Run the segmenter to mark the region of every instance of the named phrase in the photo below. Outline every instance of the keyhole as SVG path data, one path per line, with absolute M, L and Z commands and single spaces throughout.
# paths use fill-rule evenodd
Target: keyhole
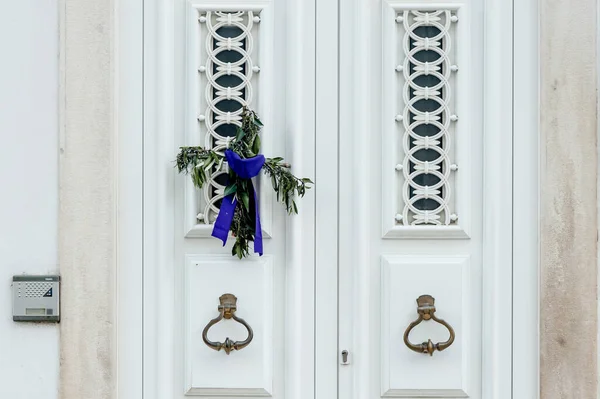
M 342 356 L 342 363 L 344 363 L 344 364 L 348 362 L 348 351 L 346 350 L 344 350 L 341 352 Z

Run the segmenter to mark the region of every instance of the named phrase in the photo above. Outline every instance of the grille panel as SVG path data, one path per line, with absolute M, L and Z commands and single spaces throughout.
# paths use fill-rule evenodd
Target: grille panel
M 25 284 L 24 291 L 24 296 L 30 298 L 34 298 L 43 297 L 46 292 L 52 288 L 52 283 L 48 282 L 29 282 Z

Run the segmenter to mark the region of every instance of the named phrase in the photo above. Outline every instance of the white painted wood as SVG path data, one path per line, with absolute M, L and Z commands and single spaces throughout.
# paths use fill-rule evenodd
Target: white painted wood
M 340 343 L 349 342 L 353 365 L 339 367 L 339 397 L 348 398 L 376 397 L 380 395 L 404 397 L 456 397 L 489 398 L 483 393 L 482 383 L 502 375 L 497 369 L 480 367 L 492 350 L 483 331 L 483 280 L 490 281 L 499 274 L 484 262 L 484 223 L 490 223 L 483 213 L 484 196 L 498 195 L 505 201 L 504 190 L 508 189 L 508 208 L 512 206 L 511 181 L 483 181 L 483 171 L 490 163 L 483 161 L 484 143 L 483 105 L 489 100 L 483 93 L 484 77 L 491 80 L 506 76 L 511 77 L 512 68 L 504 69 L 492 77 L 484 68 L 484 37 L 491 35 L 502 38 L 501 31 L 484 31 L 484 8 L 482 2 L 435 2 L 419 3 L 417 7 L 437 7 L 458 8 L 462 12 L 457 26 L 467 24 L 462 34 L 456 36 L 453 46 L 467 46 L 470 52 L 465 58 L 468 73 L 464 75 L 460 64 L 453 93 L 464 92 L 461 115 L 465 115 L 469 122 L 464 130 L 458 128 L 456 143 L 458 152 L 462 146 L 469 159 L 467 201 L 471 205 L 466 209 L 472 217 L 463 240 L 439 240 L 444 233 L 427 236 L 418 231 L 416 240 L 383 240 L 380 236 L 394 238 L 406 237 L 408 233 L 390 233 L 391 223 L 378 226 L 373 221 L 381 217 L 380 204 L 390 200 L 388 188 L 381 187 L 388 183 L 381 170 L 381 160 L 394 144 L 386 141 L 386 129 L 396 128 L 395 122 L 382 120 L 380 111 L 385 108 L 384 86 L 393 85 L 385 68 L 394 68 L 402 59 L 384 66 L 386 47 L 382 44 L 382 34 L 394 30 L 381 19 L 394 16 L 380 10 L 388 4 L 379 1 L 379 10 L 370 2 L 357 0 L 343 4 L 340 13 L 340 131 L 345 139 L 340 141 L 340 206 L 340 251 L 339 282 Z M 383 320 L 381 298 L 383 285 L 379 272 L 379 265 L 383 256 L 411 256 L 415 258 L 467 256 L 471 259 L 464 278 L 469 284 L 459 285 L 461 298 L 468 298 L 465 307 L 454 308 L 454 320 L 468 344 L 457 343 L 443 352 L 423 360 L 423 365 L 412 362 L 411 377 L 403 386 L 402 373 L 397 372 L 384 375 L 392 362 L 386 363 L 381 355 L 389 350 L 380 340 L 382 327 L 393 320 Z M 415 298 L 422 294 L 436 295 L 432 290 L 445 282 L 450 292 L 453 280 L 446 275 L 440 279 L 439 272 L 430 272 L 423 266 L 419 279 L 412 280 L 408 271 L 405 277 L 412 282 L 410 289 L 418 292 L 408 305 L 416 309 Z M 463 373 L 455 385 L 450 384 L 442 374 L 429 373 L 439 360 L 451 355 L 460 357 Z M 507 242 L 486 240 L 486 248 L 511 252 L 511 235 Z M 405 352 L 393 351 L 390 358 L 400 362 L 415 354 L 401 345 Z M 512 302 L 509 297 L 507 302 L 489 302 L 486 309 L 509 307 Z M 398 318 L 404 306 L 403 300 L 393 302 L 392 313 Z M 497 157 L 512 164 L 512 152 L 510 148 Z M 392 329 L 396 340 L 401 342 L 404 330 L 398 327 Z M 501 313 L 502 321 L 510 326 L 511 314 Z M 501 285 L 498 290 L 486 292 L 486 296 L 503 294 Z M 503 373 L 511 373 L 511 364 L 501 364 Z M 436 386 L 432 380 L 446 381 L 447 387 Z M 512 109 L 502 115 L 510 121 Z M 498 382 L 510 387 L 511 380 Z M 486 47 L 486 52 L 493 52 L 497 49 Z M 452 324 L 453 319 L 439 315 Z M 511 215 L 511 211 L 493 216 Z M 492 169 L 487 177 L 499 171 Z M 443 302 L 435 302 L 440 310 Z M 462 36 L 467 43 L 459 42 Z
M 485 350 L 482 363 L 483 371 L 483 398 L 500 399 L 512 397 L 512 312 L 513 308 L 512 273 L 512 221 L 513 207 L 512 182 L 513 178 L 511 153 L 513 148 L 511 135 L 513 108 L 513 44 L 512 33 L 513 9 L 512 1 L 490 0 L 485 3 L 485 69 L 484 89 L 486 98 L 484 109 L 484 130 L 487 138 L 484 147 L 484 180 L 485 184 L 484 203 L 484 235 L 486 239 L 484 243 L 483 296 L 483 306 L 486 311 L 483 320 L 483 339 Z M 515 399 L 522 396 L 514 395 Z
M 341 183 L 339 172 L 341 168 L 338 146 L 341 142 L 342 123 L 339 112 L 339 101 L 344 84 L 339 81 L 339 57 L 338 30 L 340 22 L 337 17 L 340 3 L 336 0 L 315 0 L 315 54 L 316 70 L 315 83 L 316 105 L 315 109 L 316 181 L 316 241 L 315 338 L 315 389 L 314 398 L 319 399 L 338 398 L 338 361 L 340 351 L 349 345 L 340 335 L 338 339 L 338 330 L 344 329 L 338 318 L 339 305 L 338 300 L 338 292 L 342 292 L 343 287 L 338 285 L 341 258 L 338 236 L 342 232 L 339 216 L 339 187 Z
M 252 93 L 251 107 L 258 112 L 265 126 L 262 132 L 261 145 L 263 152 L 267 154 L 272 153 L 273 145 L 273 134 L 279 134 L 272 129 L 273 94 L 272 90 L 275 67 L 273 49 L 274 28 L 273 1 L 268 0 L 244 2 L 236 1 L 210 2 L 198 0 L 188 0 L 186 4 L 186 48 L 184 56 L 186 65 L 185 101 L 185 145 L 206 145 L 207 128 L 206 115 L 209 105 L 205 97 L 206 87 L 209 83 L 207 79 L 206 65 L 208 56 L 206 48 L 207 34 L 206 24 L 199 21 L 208 11 L 252 11 L 259 19 L 249 32 L 252 37 L 253 52 L 248 56 L 255 68 L 259 68 L 252 76 L 248 83 Z M 184 229 L 187 238 L 211 238 L 212 225 L 198 218 L 198 214 L 203 214 L 208 198 L 213 201 L 223 197 L 221 195 L 213 196 L 208 194 L 209 186 L 200 191 L 195 189 L 190 179 L 185 184 L 185 197 Z M 258 190 L 260 197 L 261 224 L 265 238 L 271 238 L 272 220 L 272 209 L 274 196 L 268 179 L 259 179 Z
M 315 307 L 316 273 L 316 235 L 315 220 L 317 187 L 307 192 L 306 196 L 298 203 L 300 215 L 286 219 L 286 253 L 285 266 L 287 274 L 285 289 L 285 308 L 286 318 L 285 329 L 286 343 L 302 342 L 302 345 L 285 345 L 285 392 L 284 399 L 302 399 L 315 397 L 316 356 L 319 352 L 315 351 L 316 341 Z M 286 155 L 298 175 L 316 177 L 316 133 L 315 80 L 316 73 L 315 62 L 315 3 L 303 0 L 287 0 L 287 14 L 295 17 L 278 19 L 276 28 L 286 33 L 279 40 L 286 40 L 285 50 L 278 53 L 285 57 L 286 84 L 285 97 L 278 100 L 287 103 L 283 124 L 286 134 Z
M 197 237 L 207 234 L 190 232 L 185 186 L 190 178 L 176 175 L 172 162 L 179 146 L 189 143 L 189 77 L 199 69 L 187 57 L 186 47 L 193 38 L 185 23 L 195 23 L 189 11 L 213 9 L 229 10 L 261 8 L 260 33 L 255 39 L 264 59 L 259 73 L 268 77 L 267 83 L 259 85 L 254 95 L 261 115 L 265 114 L 266 156 L 284 155 L 293 164 L 293 173 L 314 179 L 314 116 L 311 124 L 310 114 L 314 112 L 314 91 L 305 89 L 308 83 L 293 79 L 302 91 L 271 90 L 269 86 L 286 87 L 288 74 L 284 56 L 276 69 L 272 53 L 283 54 L 289 47 L 302 49 L 302 55 L 314 53 L 314 47 L 303 48 L 304 35 L 287 35 L 286 2 L 264 2 L 246 1 L 218 3 L 155 0 L 148 2 L 145 43 L 146 65 L 147 139 L 145 143 L 145 198 L 150 196 L 145 206 L 144 277 L 144 360 L 144 398 L 182 398 L 186 396 L 232 397 L 267 396 L 278 398 L 305 398 L 314 392 L 314 385 L 306 379 L 314 380 L 314 254 L 315 226 L 314 191 L 310 191 L 299 204 L 300 216 L 288 217 L 280 205 L 270 207 L 266 199 L 265 217 L 272 215 L 271 239 L 265 241 L 265 256 L 240 261 L 230 256 L 231 241 L 224 249 L 217 240 Z M 202 328 L 215 316 L 218 296 L 229 291 L 238 297 L 238 312 L 255 330 L 254 341 L 247 347 L 229 355 L 206 348 L 201 338 Z M 290 121 L 300 122 L 304 116 L 286 108 L 286 101 L 304 108 L 307 118 L 293 128 L 305 128 L 292 138 L 286 133 Z M 227 334 L 233 326 L 219 323 L 210 330 L 211 334 Z M 314 62 L 306 72 L 307 78 L 314 82 Z M 193 259 L 192 266 L 185 262 Z
M 514 127 L 513 134 L 514 164 L 513 198 L 514 204 L 513 229 L 513 339 L 512 345 L 513 355 L 513 394 L 515 398 L 540 398 L 539 381 L 540 375 L 539 361 L 539 292 L 538 288 L 539 264 L 539 172 L 540 168 L 539 151 L 539 94 L 538 17 L 538 1 L 534 0 L 514 2 L 514 38 L 514 60 L 519 66 L 514 69 Z
M 386 398 L 390 397 L 395 398 L 401 397 L 416 398 L 467 398 L 470 396 L 466 395 L 461 389 L 455 390 L 416 390 L 412 389 L 408 390 L 397 390 L 393 389 L 386 392 L 382 397 Z
M 379 99 L 373 92 L 369 78 L 371 73 L 379 74 L 379 69 L 371 67 L 370 57 L 380 57 L 377 45 L 373 46 L 372 37 L 363 33 L 377 31 L 379 8 L 359 0 L 339 3 L 339 116 L 339 191 L 339 255 L 338 272 L 339 350 L 348 349 L 352 363 L 347 366 L 339 366 L 337 398 L 379 397 L 380 391 L 369 390 L 370 379 L 379 375 L 379 366 L 369 361 L 370 353 L 378 350 L 377 341 L 369 341 L 370 330 L 379 323 L 379 308 L 373 311 L 368 300 L 371 289 L 368 282 L 373 282 L 368 269 L 360 266 L 368 265 L 370 261 L 370 245 L 357 245 L 356 238 L 370 232 L 380 236 L 382 230 L 373 222 L 372 216 L 360 206 L 365 206 L 371 190 L 366 185 L 374 180 L 370 168 L 370 159 L 364 154 L 371 154 L 372 139 L 377 143 L 377 134 L 371 135 L 366 133 L 378 131 L 378 125 L 371 125 L 371 113 L 365 110 L 378 109 Z M 355 317 L 362 320 L 361 324 L 355 324 Z
M 426 4 L 393 0 L 382 1 L 382 43 L 383 47 L 382 60 L 382 110 L 381 117 L 383 141 L 384 145 L 382 153 L 382 233 L 384 238 L 400 238 L 421 239 L 425 238 L 458 239 L 468 239 L 472 214 L 474 209 L 471 203 L 471 162 L 472 156 L 471 145 L 472 137 L 475 133 L 471 127 L 472 115 L 477 112 L 470 93 L 474 82 L 470 79 L 473 55 L 471 10 L 462 2 L 446 1 Z M 449 201 L 450 211 L 458 216 L 458 220 L 449 225 L 440 226 L 424 225 L 411 225 L 403 211 L 406 201 L 402 199 L 408 166 L 408 161 L 403 150 L 403 137 L 409 125 L 407 106 L 402 98 L 404 93 L 408 66 L 403 48 L 405 31 L 404 24 L 397 21 L 395 16 L 407 10 L 417 10 L 433 12 L 437 10 L 451 10 L 458 21 L 450 24 L 447 37 L 451 41 L 450 49 L 447 55 L 450 63 L 446 68 L 457 67 L 457 71 L 448 73 L 447 83 L 443 90 L 450 91 L 447 98 L 449 112 L 459 120 L 449 123 L 448 136 L 452 139 L 449 148 L 449 163 L 456 165 L 458 170 L 450 170 L 444 198 Z M 397 71 L 397 66 L 404 63 L 402 71 Z M 404 216 L 399 221 L 396 216 Z
M 143 21 L 142 2 L 125 2 L 118 9 L 118 61 L 116 65 L 116 83 L 118 91 L 117 127 L 118 137 L 118 150 L 116 170 L 118 178 L 117 260 L 116 292 L 117 342 L 117 398 L 142 399 L 143 357 L 143 344 L 141 338 L 143 334 L 143 261 L 142 257 L 143 199 L 142 177 L 143 141 Z
M 472 321 L 470 280 L 470 260 L 468 256 L 454 256 L 454 257 L 383 255 L 381 277 L 381 396 L 386 397 L 412 397 L 426 394 L 430 397 L 469 397 L 472 371 L 477 366 L 470 362 L 471 351 L 477 349 L 470 346 L 470 325 Z M 415 300 L 422 294 L 423 275 L 431 276 L 428 280 L 428 293 L 436 298 L 437 317 L 449 321 L 456 334 L 456 338 L 451 347 L 444 351 L 435 354 L 435 360 L 416 352 L 408 352 L 402 339 L 402 335 L 407 326 L 418 318 Z M 446 328 L 436 323 L 423 322 L 412 331 L 409 338 L 415 345 L 430 339 L 434 342 L 443 342 L 448 339 L 449 333 Z M 427 370 L 426 376 L 422 371 Z
M 286 132 L 285 140 L 273 140 L 274 151 L 285 154 L 299 176 L 316 176 L 317 186 L 299 203 L 300 216 L 283 218 L 274 207 L 272 237 L 267 245 L 272 265 L 272 290 L 264 289 L 264 257 L 249 261 L 263 271 L 254 275 L 251 266 L 242 273 L 248 286 L 235 289 L 264 295 L 248 311 L 264 330 L 270 313 L 273 335 L 252 353 L 207 353 L 223 356 L 205 364 L 196 350 L 204 349 L 197 332 L 200 320 L 216 316 L 216 300 L 205 290 L 195 292 L 186 282 L 208 280 L 220 267 L 214 259 L 228 259 L 227 251 L 211 240 L 182 238 L 190 229 L 186 216 L 185 179 L 174 175 L 171 162 L 178 144 L 185 141 L 185 74 L 176 73 L 184 62 L 176 56 L 185 52 L 186 32 L 176 21 L 185 20 L 187 3 L 148 0 L 145 11 L 144 200 L 144 272 L 130 270 L 126 275 L 144 277 L 144 399 L 192 396 L 229 397 L 266 396 L 289 399 L 321 398 L 424 397 L 520 398 L 520 392 L 536 392 L 536 383 L 515 375 L 519 366 L 512 363 L 512 297 L 528 298 L 531 306 L 513 310 L 523 321 L 536 304 L 531 292 L 532 270 L 522 271 L 528 277 L 513 292 L 512 237 L 512 159 L 512 129 L 513 95 L 512 70 L 512 36 L 500 31 L 512 17 L 512 7 L 496 0 L 487 0 L 485 20 L 482 6 L 463 2 L 460 6 L 473 20 L 470 42 L 474 50 L 468 90 L 474 109 L 467 112 L 474 127 L 480 126 L 490 140 L 484 146 L 478 133 L 472 134 L 471 157 L 474 172 L 468 181 L 471 204 L 486 203 L 486 213 L 474 209 L 470 227 L 424 228 L 409 240 L 403 240 L 410 232 L 387 232 L 382 239 L 381 210 L 384 177 L 378 178 L 385 149 L 383 123 L 379 113 L 384 103 L 382 77 L 383 48 L 372 44 L 382 40 L 382 10 L 363 0 L 306 2 L 295 0 L 274 3 L 275 17 L 286 6 L 289 17 L 275 20 L 275 49 L 285 48 L 285 68 L 278 68 L 272 82 L 286 82 L 286 90 L 273 90 L 273 104 L 287 104 L 282 112 L 273 111 L 273 125 Z M 415 293 L 426 289 L 437 298 L 438 315 L 462 331 L 454 345 L 430 359 L 403 348 L 401 327 L 416 316 Z M 217 363 L 257 354 L 260 365 L 241 380 L 226 387 L 212 386 L 208 375 L 221 379 Z M 421 385 L 433 363 L 437 368 L 461 364 L 445 373 L 437 385 Z M 190 279 L 186 254 L 208 268 Z M 524 164 L 532 166 L 527 154 L 536 145 L 530 135 L 519 150 Z M 535 129 L 530 118 L 515 116 L 515 126 Z M 339 351 L 350 350 L 350 365 L 339 365 Z M 526 259 L 535 259 L 535 251 L 523 244 L 519 253 Z M 529 201 L 513 212 L 527 213 L 532 187 L 522 191 Z M 424 323 L 417 335 L 443 333 Z M 132 382 L 124 391 L 128 397 L 142 397 Z M 131 321 L 132 333 L 121 338 L 131 343 L 140 318 Z M 408 380 L 400 370 L 409 363 L 416 375 Z M 128 310 L 135 309 L 135 299 L 123 295 Z M 228 284 L 215 282 L 208 290 L 222 291 Z M 531 98 L 537 88 L 532 85 L 522 88 Z M 197 381 L 187 368 L 198 363 Z M 134 232 L 135 217 L 123 231 Z M 276 298 L 268 309 L 264 294 Z M 268 356 L 267 343 L 280 350 Z M 133 206 L 132 190 L 123 205 Z M 532 324 L 523 332 L 532 341 Z M 234 261 L 222 271 L 243 266 Z M 273 371 L 270 386 L 264 367 Z M 240 316 L 249 319 L 242 307 L 240 293 Z M 194 327 L 186 328 L 186 313 Z M 136 140 L 131 138 L 123 145 L 134 146 Z M 432 260 L 432 243 L 439 258 Z M 531 349 L 526 361 L 536 360 Z M 212 367 L 209 374 L 204 375 L 202 367 Z M 530 169 L 529 182 L 535 178 L 535 171 Z M 469 264 L 457 261 L 469 256 Z M 486 59 L 480 50 L 486 45 Z
M 175 128 L 174 118 L 175 106 L 173 94 L 174 76 L 173 56 L 166 56 L 172 49 L 174 38 L 173 20 L 175 10 L 166 2 L 144 2 L 144 79 L 143 100 L 144 105 L 143 176 L 143 327 L 143 399 L 173 397 L 175 372 L 181 372 L 181 366 L 175 363 L 173 353 L 181 350 L 180 341 L 174 341 L 173 328 L 176 322 L 174 315 L 176 300 L 174 283 L 178 270 L 174 266 L 174 231 L 172 210 L 175 202 L 173 164 L 167 161 L 172 155 L 175 138 L 173 134 L 160 134 L 164 132 L 173 132 Z M 183 383 L 178 393 L 183 393 Z
M 274 320 L 276 299 L 273 294 L 273 258 L 268 255 L 253 258 L 242 263 L 228 254 L 220 255 L 207 255 L 193 254 L 186 257 L 185 290 L 185 313 L 184 317 L 185 333 L 184 355 L 186 359 L 185 377 L 186 394 L 192 396 L 213 396 L 216 392 L 220 392 L 219 396 L 226 394 L 232 396 L 272 396 L 272 390 L 274 369 Z M 201 338 L 202 332 L 208 321 L 218 316 L 219 297 L 227 293 L 234 293 L 238 298 L 236 315 L 242 318 L 251 326 L 256 337 L 244 350 L 225 356 L 222 351 L 215 351 L 205 345 Z M 235 341 L 243 341 L 247 335 L 247 330 L 240 324 L 231 320 L 221 322 L 213 326 L 208 333 L 209 340 L 223 342 L 228 337 Z M 223 276 L 230 276 L 225 282 L 219 283 Z M 199 304 L 213 304 L 212 308 L 208 306 L 199 306 Z

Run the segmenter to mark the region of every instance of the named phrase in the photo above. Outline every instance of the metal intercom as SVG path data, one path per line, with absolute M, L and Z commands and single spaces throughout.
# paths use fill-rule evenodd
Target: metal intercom
M 60 309 L 59 305 L 60 291 L 60 276 L 42 276 L 20 275 L 18 276 L 13 276 L 12 288 L 13 298 L 13 321 L 35 321 L 60 322 Z

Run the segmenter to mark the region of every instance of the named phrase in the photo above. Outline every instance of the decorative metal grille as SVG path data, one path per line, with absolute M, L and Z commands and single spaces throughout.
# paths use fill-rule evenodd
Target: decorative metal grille
M 205 75 L 204 96 L 207 107 L 204 113 L 198 116 L 198 121 L 204 128 L 204 146 L 220 152 L 227 148 L 229 141 L 235 136 L 237 127 L 241 125 L 242 107 L 252 105 L 253 90 L 251 80 L 254 73 L 258 73 L 261 69 L 253 64 L 252 55 L 254 40 L 252 32 L 253 25 L 260 22 L 260 16 L 251 11 L 225 12 L 199 11 L 198 23 L 205 26 L 206 38 L 203 50 L 206 54 L 201 58 L 206 60 L 204 65 L 199 66 L 198 72 Z M 202 211 L 196 217 L 200 223 L 211 224 L 216 220 L 227 182 L 228 167 L 224 164 L 220 169 L 214 167 L 211 177 L 203 189 Z
M 452 174 L 459 168 L 452 160 L 453 126 L 459 118 L 453 112 L 451 75 L 459 69 L 452 64 L 451 55 L 452 38 L 451 33 L 453 24 L 459 20 L 450 10 L 425 11 L 404 10 L 396 13 L 396 22 L 402 24 L 404 32 L 402 46 L 403 61 L 396 67 L 396 71 L 404 75 L 404 83 L 402 91 L 403 109 L 396 117 L 396 121 L 403 124 L 403 135 L 402 146 L 405 158 L 395 168 L 403 174 L 402 198 L 403 212 L 396 215 L 396 223 L 404 225 L 451 225 L 459 219 L 453 209 L 452 194 Z

